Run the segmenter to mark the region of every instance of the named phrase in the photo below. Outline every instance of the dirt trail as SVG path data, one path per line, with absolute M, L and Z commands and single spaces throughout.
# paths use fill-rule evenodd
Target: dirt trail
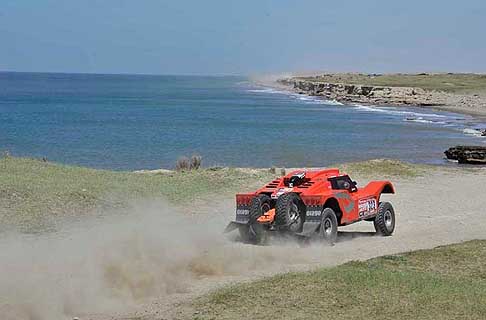
M 163 203 L 137 204 L 124 216 L 109 217 L 71 226 L 59 234 L 24 237 L 13 235 L 0 240 L 0 313 L 3 319 L 72 319 L 75 315 L 83 319 L 123 319 L 137 317 L 152 319 L 179 318 L 192 315 L 187 303 L 194 297 L 226 284 L 238 281 L 246 281 L 281 272 L 312 269 L 317 267 L 337 265 L 350 260 L 365 259 L 381 255 L 486 237 L 486 196 L 486 170 L 471 171 L 436 172 L 421 178 L 396 180 L 397 195 L 386 195 L 394 204 L 397 214 L 397 228 L 394 236 L 385 238 L 374 235 L 372 223 L 360 223 L 341 229 L 339 241 L 334 247 L 315 245 L 303 248 L 295 243 L 276 243 L 271 246 L 253 246 L 230 241 L 220 234 L 228 220 L 233 218 L 233 199 L 223 199 L 213 208 L 201 208 L 199 215 L 179 214 Z
M 278 255 L 287 255 L 292 258 L 287 263 L 279 265 L 277 269 L 264 267 L 260 270 L 252 270 L 237 277 L 225 277 L 207 278 L 199 283 L 195 284 L 191 293 L 158 302 L 157 314 L 166 319 L 178 319 L 193 316 L 192 311 L 188 303 L 193 297 L 207 292 L 214 288 L 231 283 L 245 281 L 286 271 L 303 271 L 321 267 L 338 265 L 353 260 L 365 260 L 373 257 L 413 250 L 431 248 L 442 245 L 475 239 L 486 239 L 486 180 L 486 170 L 480 170 L 476 173 L 452 172 L 435 173 L 421 178 L 396 180 L 397 194 L 384 196 L 392 202 L 397 212 L 397 229 L 392 237 L 375 236 L 372 223 L 359 223 L 346 227 L 340 228 L 339 241 L 334 247 L 313 246 L 306 248 L 299 248 L 283 245 L 271 248 L 265 247 L 256 247 L 262 253 L 270 249 L 278 250 Z

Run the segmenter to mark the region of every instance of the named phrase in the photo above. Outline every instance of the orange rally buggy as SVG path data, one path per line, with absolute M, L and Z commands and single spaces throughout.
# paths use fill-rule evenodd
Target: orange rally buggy
M 337 169 L 322 169 L 320 170 L 302 170 L 294 171 L 285 176 L 272 181 L 254 193 L 236 194 L 236 219 L 227 226 L 225 232 L 229 232 L 238 229 L 243 240 L 247 242 L 261 243 L 270 230 L 305 237 L 318 237 L 331 244 L 337 240 L 337 227 L 347 225 L 363 220 L 373 222 L 376 232 L 389 237 L 393 232 L 395 227 L 395 214 L 392 205 L 388 202 L 380 202 L 381 195 L 385 193 L 396 193 L 391 181 L 372 181 L 362 188 L 358 188 L 356 183 L 346 174 L 341 172 Z

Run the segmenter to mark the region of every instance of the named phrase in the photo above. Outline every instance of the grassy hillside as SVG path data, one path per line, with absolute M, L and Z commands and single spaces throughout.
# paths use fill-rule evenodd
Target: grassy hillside
M 417 87 L 429 90 L 437 90 L 458 93 L 486 93 L 486 75 L 478 74 L 393 74 L 375 75 L 345 73 L 341 74 L 325 74 L 314 77 L 298 77 L 300 78 L 323 82 L 369 85 L 378 86 Z
M 198 319 L 391 319 L 486 319 L 486 241 L 472 241 L 466 243 L 377 258 L 362 262 L 352 262 L 336 267 L 313 272 L 285 274 L 251 283 L 237 285 L 218 290 L 195 301 L 193 306 Z
M 411 178 L 419 176 L 436 168 L 435 166 L 426 165 L 412 164 L 396 160 L 384 159 L 376 159 L 372 160 L 333 165 L 336 167 L 352 176 L 374 179 L 384 179 L 397 177 L 406 178 Z
M 123 207 L 132 200 L 151 198 L 162 198 L 179 205 L 189 205 L 197 198 L 208 196 L 215 193 L 226 195 L 255 186 L 270 179 L 274 176 L 266 170 L 249 170 L 245 171 L 234 169 L 210 169 L 178 173 L 174 172 L 155 174 L 146 174 L 127 172 L 118 172 L 48 163 L 32 159 L 5 157 L 0 160 L 0 224 L 12 223 L 28 228 L 42 222 L 43 218 L 71 214 L 79 214 L 84 213 L 94 208 L 110 208 Z
M 135 200 L 156 198 L 165 199 L 178 206 L 189 206 L 197 199 L 202 199 L 214 196 L 229 197 L 235 193 L 253 190 L 275 177 L 280 171 L 272 174 L 268 169 L 255 170 L 251 169 L 217 168 L 185 172 L 167 172 L 158 174 L 108 171 L 56 164 L 32 159 L 9 157 L 2 157 L 0 161 L 0 229 L 9 224 L 17 225 L 26 230 L 42 226 L 45 219 L 68 215 L 80 215 L 96 208 L 116 208 L 123 207 Z M 377 178 L 393 176 L 414 176 L 421 172 L 421 167 L 390 160 L 375 160 L 359 163 L 354 163 L 342 166 L 348 173 Z

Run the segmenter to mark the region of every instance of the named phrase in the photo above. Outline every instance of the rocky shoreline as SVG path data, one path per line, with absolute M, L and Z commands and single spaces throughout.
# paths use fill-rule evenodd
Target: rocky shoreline
M 444 153 L 449 160 L 455 160 L 459 162 L 457 163 L 464 164 L 486 164 L 486 146 L 456 146 L 448 149 Z
M 355 103 L 372 105 L 405 106 L 426 107 L 446 111 L 471 115 L 478 119 L 482 122 L 486 117 L 486 96 L 482 90 L 476 92 L 472 91 L 460 93 L 426 89 L 428 83 L 421 82 L 422 88 L 418 87 L 394 85 L 386 85 L 388 80 L 399 82 L 401 77 L 410 77 L 414 75 L 394 75 L 395 79 L 391 78 L 380 81 L 378 85 L 374 82 L 376 75 L 324 74 L 324 75 L 301 77 L 291 77 L 276 80 L 278 84 L 299 94 L 320 97 L 327 100 L 336 101 L 344 103 Z M 457 161 L 462 164 L 486 164 L 486 146 L 457 146 L 448 149 L 445 154 L 448 159 Z M 477 131 L 477 135 L 486 136 L 486 129 L 470 129 Z M 436 78 L 434 85 L 448 85 L 447 81 L 438 83 Z M 367 84 L 358 84 L 360 80 Z M 420 76 L 430 76 L 427 74 L 420 74 Z M 475 88 L 481 90 L 481 85 Z M 409 81 L 409 84 L 417 84 Z
M 322 82 L 317 75 L 316 77 L 290 77 L 277 80 L 279 85 L 298 93 L 313 96 L 323 97 L 324 99 L 333 100 L 344 103 L 356 103 L 374 105 L 411 106 L 428 107 L 444 111 L 466 114 L 482 118 L 486 118 L 486 97 L 478 94 L 459 94 L 433 90 L 427 90 L 416 87 L 384 86 L 352 84 L 336 82 Z

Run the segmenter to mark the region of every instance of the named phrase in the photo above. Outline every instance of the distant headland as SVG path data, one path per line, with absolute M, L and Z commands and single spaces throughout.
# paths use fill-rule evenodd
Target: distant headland
M 351 73 L 325 73 L 303 76 L 292 76 L 278 79 L 277 83 L 286 87 L 298 93 L 314 96 L 318 96 L 331 100 L 347 103 L 357 103 L 379 105 L 394 105 L 401 106 L 406 105 L 428 107 L 441 110 L 460 113 L 480 117 L 486 117 L 486 74 L 460 73 L 428 73 L 406 74 L 373 74 Z

